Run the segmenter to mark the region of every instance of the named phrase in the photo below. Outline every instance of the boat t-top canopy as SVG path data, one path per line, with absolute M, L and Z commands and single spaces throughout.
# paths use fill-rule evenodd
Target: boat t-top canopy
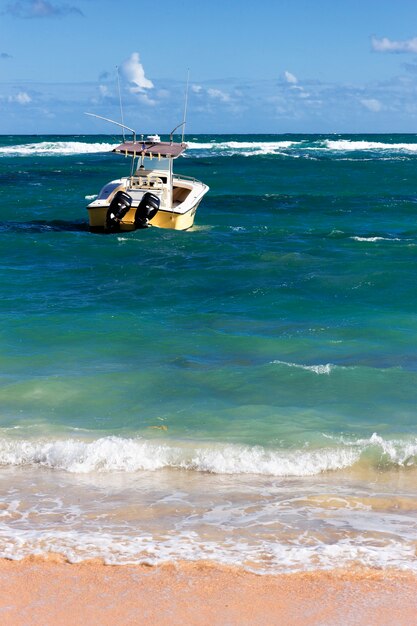
M 138 141 L 134 141 L 130 142 L 124 142 L 112 150 L 113 152 L 140 157 L 141 156 L 147 157 L 168 158 L 176 158 L 184 152 L 187 146 L 183 143 L 160 142 Z

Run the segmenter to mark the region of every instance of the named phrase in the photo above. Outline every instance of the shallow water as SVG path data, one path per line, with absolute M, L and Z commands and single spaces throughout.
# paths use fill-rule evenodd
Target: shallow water
M 417 136 L 245 136 L 190 136 L 190 150 L 175 163 L 179 172 L 199 178 L 211 186 L 198 211 L 194 229 L 184 233 L 154 229 L 104 236 L 88 233 L 85 206 L 107 181 L 127 172 L 127 160 L 108 153 L 118 137 L 0 137 L 0 318 L 0 482 L 0 554 L 19 558 L 30 552 L 54 550 L 76 560 L 93 554 L 115 562 L 207 557 L 264 571 L 328 567 L 356 561 L 372 565 L 414 568 L 416 541 L 416 473 L 417 292 L 415 279 L 417 244 L 416 193 Z

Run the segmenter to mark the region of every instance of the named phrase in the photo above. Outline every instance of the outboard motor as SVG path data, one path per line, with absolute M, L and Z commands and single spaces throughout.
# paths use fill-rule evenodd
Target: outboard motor
M 107 212 L 105 229 L 109 232 L 118 232 L 120 228 L 120 223 L 131 207 L 132 199 L 130 195 L 123 191 L 120 190 L 116 192 Z
M 149 221 L 155 216 L 159 209 L 160 205 L 160 198 L 154 194 L 147 192 L 143 196 L 141 201 L 136 211 L 135 218 L 135 228 L 147 228 L 149 225 Z

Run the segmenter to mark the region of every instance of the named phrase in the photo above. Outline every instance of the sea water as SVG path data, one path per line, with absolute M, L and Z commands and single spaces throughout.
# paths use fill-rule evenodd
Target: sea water
M 269 135 L 219 136 L 188 136 L 189 150 L 176 161 L 176 171 L 200 179 L 211 187 L 198 209 L 194 227 L 186 233 L 153 228 L 110 235 L 90 234 L 85 207 L 105 183 L 129 172 L 129 161 L 110 152 L 121 140 L 114 136 L 0 136 L 0 378 L 0 555 L 18 559 L 32 553 L 59 552 L 74 562 L 96 556 L 110 563 L 153 563 L 181 559 L 205 559 L 234 564 L 260 572 L 277 572 L 360 564 L 417 569 L 417 146 L 417 135 Z

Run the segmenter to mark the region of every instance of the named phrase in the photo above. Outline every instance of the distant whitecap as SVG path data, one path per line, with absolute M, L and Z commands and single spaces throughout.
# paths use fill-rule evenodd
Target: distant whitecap
M 81 154 L 109 152 L 118 144 L 100 143 L 94 143 L 70 141 L 46 141 L 42 142 L 0 147 L 0 156 L 59 156 Z

